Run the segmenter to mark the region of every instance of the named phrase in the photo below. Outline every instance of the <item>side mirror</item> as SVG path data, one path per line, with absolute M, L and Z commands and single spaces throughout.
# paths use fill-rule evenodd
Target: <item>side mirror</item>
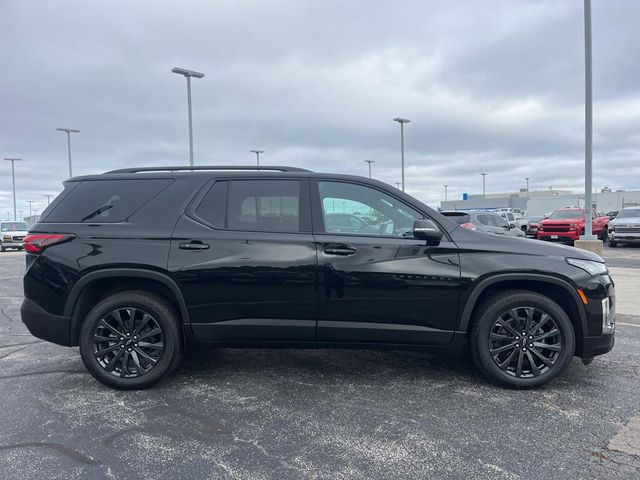
M 441 240 L 443 235 L 435 223 L 430 220 L 414 220 L 413 227 L 413 234 L 414 238 L 422 240 L 426 240 L 428 245 L 432 245 L 435 246 L 439 244 Z

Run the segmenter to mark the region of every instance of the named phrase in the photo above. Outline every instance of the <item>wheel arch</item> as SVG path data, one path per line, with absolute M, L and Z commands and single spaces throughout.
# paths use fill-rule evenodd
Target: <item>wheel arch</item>
M 148 290 L 163 296 L 175 306 L 179 313 L 182 327 L 190 323 L 189 316 L 185 301 L 181 291 L 175 281 L 163 273 L 150 270 L 131 268 L 113 268 L 89 273 L 82 277 L 73 287 L 65 304 L 64 315 L 71 318 L 70 327 L 70 340 L 72 345 L 77 345 L 80 327 L 84 318 L 94 304 L 101 299 L 118 292 L 129 290 Z
M 566 280 L 560 278 L 538 274 L 514 273 L 512 274 L 500 274 L 483 279 L 476 285 L 468 296 L 463 308 L 459 323 L 458 330 L 464 332 L 468 332 L 474 317 L 474 314 L 483 301 L 495 293 L 508 290 L 529 290 L 548 296 L 562 307 L 569 317 L 575 329 L 576 343 L 576 354 L 581 355 L 584 333 L 588 331 L 586 315 L 579 296 L 575 288 Z

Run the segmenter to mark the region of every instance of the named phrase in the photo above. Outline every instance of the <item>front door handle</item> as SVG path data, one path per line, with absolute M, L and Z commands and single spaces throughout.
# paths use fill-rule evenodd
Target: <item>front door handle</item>
M 192 240 L 188 242 L 180 243 L 178 244 L 179 249 L 196 251 L 201 250 L 209 249 L 210 245 L 202 242 L 198 240 Z
M 324 253 L 330 255 L 348 256 L 357 253 L 356 249 L 348 245 L 329 245 L 324 248 Z

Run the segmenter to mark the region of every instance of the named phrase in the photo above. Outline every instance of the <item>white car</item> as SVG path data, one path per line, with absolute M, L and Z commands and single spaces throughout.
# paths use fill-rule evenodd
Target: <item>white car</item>
M 27 226 L 25 222 L 5 221 L 0 222 L 0 251 L 3 252 L 10 248 L 19 249 L 20 251 L 23 247 L 23 240 L 27 233 Z
M 610 247 L 615 247 L 619 244 L 626 243 L 640 243 L 640 207 L 626 207 L 621 210 L 615 218 L 609 222 L 608 241 Z

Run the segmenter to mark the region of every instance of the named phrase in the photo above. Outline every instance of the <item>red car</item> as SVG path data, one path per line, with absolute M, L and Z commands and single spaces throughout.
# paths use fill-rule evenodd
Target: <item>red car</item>
M 548 218 L 541 221 L 538 228 L 536 237 L 541 240 L 572 242 L 578 239 L 584 233 L 585 221 L 585 209 L 577 208 L 562 208 L 557 210 Z M 592 233 L 601 239 L 606 240 L 609 220 L 607 216 L 598 216 L 595 210 L 592 210 Z

